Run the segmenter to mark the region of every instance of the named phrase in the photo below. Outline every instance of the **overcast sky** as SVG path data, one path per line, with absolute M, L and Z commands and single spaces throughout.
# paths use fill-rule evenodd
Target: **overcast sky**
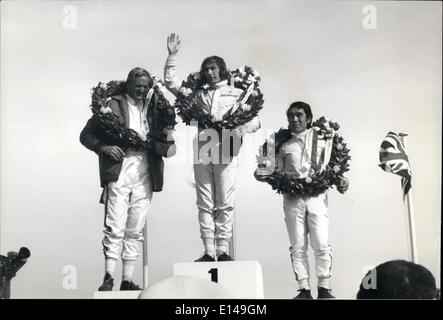
M 350 189 L 344 196 L 333 190 L 329 192 L 330 237 L 333 257 L 332 284 L 336 297 L 354 299 L 366 267 L 397 258 L 409 259 L 405 215 L 399 177 L 384 172 L 377 166 L 379 146 L 388 131 L 405 132 L 413 175 L 412 188 L 419 259 L 440 282 L 441 164 L 442 6 L 440 2 L 380 2 L 212 1 L 56 1 L 1 1 L 1 47 L 0 254 L 27 246 L 33 255 L 12 282 L 12 297 L 33 297 L 90 298 L 101 282 L 105 270 L 101 246 L 103 217 L 103 208 L 98 202 L 100 193 L 97 156 L 78 143 L 79 134 L 90 115 L 90 90 L 97 82 L 124 79 L 130 69 L 140 65 L 161 78 L 167 54 L 166 37 L 171 32 L 180 33 L 183 47 L 178 57 L 178 77 L 183 78 L 197 70 L 205 57 L 215 54 L 224 58 L 231 69 L 248 64 L 261 73 L 265 105 L 260 114 L 262 129 L 246 139 L 239 172 L 236 205 L 236 254 L 238 260 L 256 260 L 263 266 L 265 298 L 291 298 L 297 293 L 289 257 L 289 242 L 283 218 L 282 196 L 274 193 L 268 185 L 257 182 L 253 177 L 256 148 L 270 132 L 286 125 L 285 112 L 290 103 L 299 100 L 310 103 L 315 118 L 323 115 L 339 122 L 343 136 L 351 149 Z M 165 191 L 155 194 L 148 217 L 150 281 L 155 282 L 171 276 L 173 262 L 194 261 L 202 252 L 198 225 L 195 192 L 191 185 L 192 163 L 186 160 L 192 137 L 190 130 L 179 121 L 175 135 L 179 151 L 178 157 L 165 161 Z M 64 269 L 71 265 L 77 272 L 77 290 L 63 289 Z M 365 5 L 372 5 L 377 14 L 376 29 L 364 29 Z M 75 22 L 65 20 L 68 12 L 72 12 L 72 4 L 76 14 Z M 136 282 L 141 283 L 141 261 L 135 275 Z M 314 276 L 310 282 L 314 288 L 317 281 Z

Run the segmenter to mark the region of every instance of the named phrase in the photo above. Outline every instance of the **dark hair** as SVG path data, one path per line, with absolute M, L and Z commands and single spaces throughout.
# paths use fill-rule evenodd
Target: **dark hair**
M 226 66 L 226 64 L 223 58 L 216 56 L 211 56 L 204 59 L 201 65 L 200 72 L 200 78 L 205 84 L 207 81 L 204 74 L 204 67 L 209 63 L 215 63 L 218 67 L 220 71 L 219 75 L 221 80 L 229 80 L 230 78 L 230 74 Z
M 436 284 L 435 279 L 431 272 L 423 266 L 404 260 L 393 260 L 381 264 L 367 273 L 363 279 L 356 299 L 435 299 L 438 292 L 436 288 Z M 369 288 L 365 288 L 363 284 L 365 280 L 373 272 L 375 272 L 376 283 L 373 288 L 369 283 Z
M 147 77 L 151 86 L 152 81 L 151 77 L 148 71 L 140 67 L 136 67 L 132 69 L 128 74 L 126 82 L 126 86 L 133 81 L 134 81 L 135 78 L 142 77 Z
M 289 107 L 286 112 L 286 115 L 289 116 L 289 112 L 293 109 L 300 109 L 304 110 L 305 113 L 307 118 L 310 118 L 310 120 L 308 123 L 307 128 L 310 128 L 312 123 L 313 117 L 313 116 L 310 105 L 306 103 L 299 101 L 292 103 Z

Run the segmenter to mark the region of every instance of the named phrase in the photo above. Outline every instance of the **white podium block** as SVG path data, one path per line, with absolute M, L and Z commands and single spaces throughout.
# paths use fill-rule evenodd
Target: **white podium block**
M 94 294 L 94 299 L 137 299 L 141 292 L 141 290 L 134 290 L 132 291 L 95 291 Z
M 256 261 L 231 261 L 229 262 L 201 262 L 179 263 L 174 263 L 173 268 L 173 272 L 174 276 L 186 276 L 204 279 L 216 282 L 225 287 L 234 293 L 237 299 L 264 299 L 263 284 L 263 275 L 261 265 Z
M 235 294 L 220 284 L 214 282 L 209 280 L 194 277 L 184 276 L 173 276 L 154 283 L 143 290 L 138 299 L 235 299 Z

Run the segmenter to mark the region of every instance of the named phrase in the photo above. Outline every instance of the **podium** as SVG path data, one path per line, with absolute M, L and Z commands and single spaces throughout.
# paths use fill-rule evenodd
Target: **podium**
M 194 262 L 174 263 L 173 268 L 173 272 L 174 276 L 186 276 L 208 280 L 218 283 L 222 285 L 234 293 L 237 299 L 264 299 L 263 284 L 263 274 L 261 265 L 256 261 L 250 261 L 209 262 Z
M 173 268 L 173 276 L 178 278 L 183 277 L 195 278 L 214 282 L 219 284 L 230 291 L 235 296 L 228 298 L 239 299 L 264 299 L 263 280 L 263 274 L 261 265 L 256 261 L 250 261 L 209 262 L 190 262 L 174 263 Z M 94 299 L 137 299 L 142 291 L 110 291 L 104 292 L 98 291 L 94 292 Z M 175 295 L 171 292 L 171 297 Z
M 198 286 L 203 284 L 196 281 L 192 281 L 192 278 L 200 279 L 217 283 L 228 290 L 224 293 L 218 292 L 219 298 L 225 296 L 231 298 L 231 293 L 235 295 L 235 299 L 264 299 L 263 280 L 263 274 L 261 265 L 257 261 L 251 260 L 243 261 L 205 262 L 185 262 L 173 264 L 173 278 L 165 279 L 160 287 L 159 283 L 155 284 L 157 297 L 161 294 L 163 298 L 169 296 L 169 293 L 164 291 L 161 286 L 164 288 L 168 286 L 178 288 L 177 285 L 181 285 L 181 289 L 186 288 L 186 282 L 189 282 L 190 286 L 198 289 L 194 293 L 194 296 L 205 292 L 200 290 L 199 291 Z M 99 291 L 94 292 L 93 299 L 138 299 L 142 290 L 136 291 L 107 291 L 103 292 Z M 148 270 L 147 237 L 147 229 L 145 224 L 144 231 L 143 254 L 143 287 L 148 288 Z M 234 258 L 234 247 L 235 239 L 233 236 L 230 246 L 230 252 Z M 171 296 L 175 295 L 171 291 Z M 214 298 L 209 295 L 208 298 Z
M 139 299 L 233 299 L 237 296 L 232 291 L 219 284 L 212 281 L 194 277 L 184 276 L 173 276 L 157 282 L 149 286 L 140 294 Z

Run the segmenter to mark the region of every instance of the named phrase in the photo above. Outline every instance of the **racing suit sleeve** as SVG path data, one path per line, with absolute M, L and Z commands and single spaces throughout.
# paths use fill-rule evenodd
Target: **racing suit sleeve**
M 178 79 L 176 75 L 176 55 L 174 54 L 170 54 L 167 59 L 165 64 L 164 71 L 164 83 L 167 88 L 172 94 L 176 96 L 179 91 L 181 86 L 181 82 Z
M 253 133 L 257 131 L 261 126 L 261 124 L 259 120 L 258 116 L 257 116 L 253 118 L 253 119 L 246 123 L 244 125 L 246 129 L 247 133 Z

